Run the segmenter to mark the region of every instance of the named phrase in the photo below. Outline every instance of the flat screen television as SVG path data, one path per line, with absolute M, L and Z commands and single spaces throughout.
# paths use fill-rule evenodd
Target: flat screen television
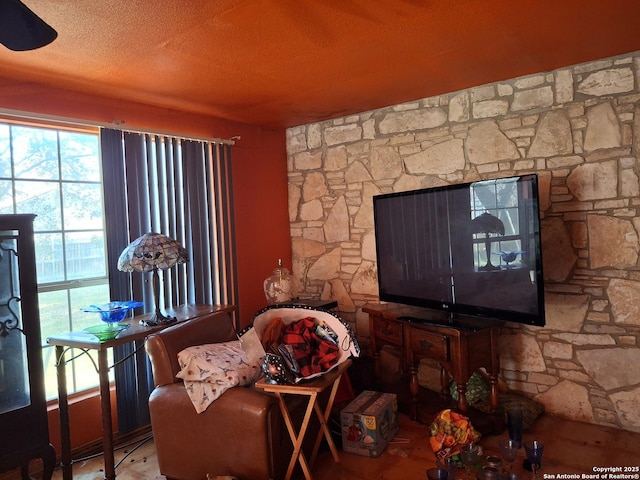
M 537 175 L 530 174 L 518 176 L 373 196 L 379 292 L 380 300 L 447 312 L 446 320 L 453 324 L 457 316 L 483 317 L 538 326 L 545 326 L 544 293 Z

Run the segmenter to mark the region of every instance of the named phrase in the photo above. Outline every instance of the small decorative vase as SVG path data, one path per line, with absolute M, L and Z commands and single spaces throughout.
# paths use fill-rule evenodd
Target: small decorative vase
M 266 299 L 269 305 L 288 302 L 292 301 L 294 297 L 294 284 L 293 279 L 288 270 L 282 266 L 282 260 L 278 259 L 278 267 L 274 269 L 271 276 L 266 278 L 263 285 Z

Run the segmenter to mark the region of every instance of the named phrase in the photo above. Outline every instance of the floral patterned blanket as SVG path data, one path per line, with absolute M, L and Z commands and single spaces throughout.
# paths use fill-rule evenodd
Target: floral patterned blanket
M 208 344 L 189 347 L 178 354 L 178 360 L 181 370 L 176 376 L 184 380 L 186 390 L 198 413 L 202 412 L 228 389 L 238 385 L 242 386 L 254 383 L 261 374 L 261 366 L 259 361 L 250 362 L 245 351 L 241 348 L 240 341 L 235 341 L 222 343 Z

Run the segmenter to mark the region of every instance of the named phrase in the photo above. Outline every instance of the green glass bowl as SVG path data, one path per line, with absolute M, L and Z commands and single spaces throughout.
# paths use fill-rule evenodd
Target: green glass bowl
M 100 342 L 112 340 L 122 331 L 129 328 L 130 324 L 119 324 L 103 325 L 99 325 L 91 327 L 85 328 L 83 331 L 91 334 L 97 337 Z

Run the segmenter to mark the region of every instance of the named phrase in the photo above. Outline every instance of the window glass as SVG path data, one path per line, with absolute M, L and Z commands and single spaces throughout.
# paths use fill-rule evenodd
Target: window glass
M 10 147 L 9 126 L 7 125 L 0 124 L 0 177 L 11 177 L 11 152 Z M 4 192 L 3 187 L 0 191 L 0 197 L 1 199 Z
M 0 214 L 9 214 L 14 213 L 13 196 L 13 183 L 11 179 L 0 179 Z
M 73 183 L 62 183 L 63 195 L 64 222 L 65 230 L 74 230 L 101 229 L 103 221 L 102 214 L 102 188 L 100 184 Z
M 471 186 L 471 218 L 479 220 L 484 216 L 485 229 L 480 229 L 476 234 L 474 240 L 474 261 L 476 269 L 485 269 L 489 266 L 508 265 L 512 261 L 507 253 L 521 252 L 522 242 L 520 235 L 518 195 L 518 183 L 514 180 L 492 180 L 476 182 Z
M 26 179 L 59 179 L 58 158 L 58 149 L 57 132 L 53 130 L 30 127 L 13 126 L 11 128 L 11 145 L 15 178 Z
M 62 331 L 81 330 L 101 323 L 100 317 L 96 314 L 81 312 L 81 308 L 96 302 L 103 303 L 109 294 L 108 283 L 65 290 L 58 290 L 39 293 L 39 300 L 41 320 L 41 332 L 43 348 L 43 358 L 45 373 L 45 383 L 47 398 L 57 398 L 57 376 L 55 362 L 55 347 L 49 346 L 46 342 L 46 338 Z M 98 377 L 94 364 L 90 359 L 97 363 L 96 351 L 92 351 L 87 354 L 77 350 L 67 353 L 66 358 L 75 358 L 67 366 L 67 387 L 69 392 L 75 392 L 98 386 Z M 107 352 L 110 365 L 113 361 L 111 349 Z M 66 328 L 62 328 L 61 319 L 65 319 L 68 323 Z M 113 381 L 111 369 L 110 377 Z
M 65 235 L 66 267 L 66 279 L 80 279 L 90 277 L 102 277 L 106 276 L 105 252 L 105 240 L 102 232 L 98 233 L 94 232 L 73 232 Z
M 60 182 L 21 181 L 15 181 L 14 200 L 16 204 L 16 209 L 15 213 L 32 213 L 37 214 L 34 224 L 34 231 L 43 231 L 60 230 L 62 224 L 61 220 L 62 216 L 60 197 Z
M 40 315 L 46 390 L 48 398 L 57 397 L 57 378 L 55 366 L 55 348 L 45 343 L 48 336 L 101 324 L 100 316 L 80 311 L 83 306 L 109 302 L 109 290 L 106 263 L 106 240 L 104 228 L 102 182 L 98 132 L 91 133 L 0 123 L 0 213 L 32 213 L 37 215 L 34 224 Z M 97 386 L 99 380 L 90 356 L 77 351 L 67 357 L 80 356 L 67 365 L 67 390 L 71 393 Z
M 68 297 L 68 292 L 64 290 L 55 290 L 57 291 L 42 292 L 38 294 L 39 301 L 42 343 L 46 345 L 46 338 L 62 331 L 69 331 L 71 327 Z M 60 319 L 66 319 L 65 323 Z
M 100 182 L 101 178 L 101 172 L 99 158 L 98 143 L 96 140 L 96 135 L 72 132 L 59 132 L 60 144 L 61 176 L 63 180 Z
M 64 261 L 64 257 L 62 237 L 62 233 L 47 233 L 45 234 L 35 234 L 36 258 L 37 274 L 39 283 L 63 282 L 65 280 Z

